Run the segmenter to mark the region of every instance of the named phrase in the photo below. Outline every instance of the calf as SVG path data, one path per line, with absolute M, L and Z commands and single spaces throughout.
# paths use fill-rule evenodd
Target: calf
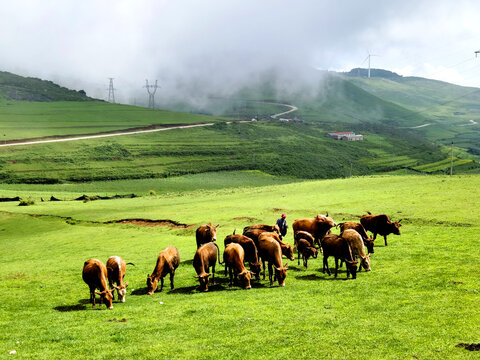
M 237 234 L 238 235 L 232 234 L 234 235 L 229 235 L 224 239 L 224 243 L 225 247 L 231 243 L 236 243 L 241 245 L 245 253 L 245 261 L 249 262 L 250 269 L 255 275 L 256 280 L 260 280 L 261 263 L 258 259 L 258 253 L 257 248 L 253 240 L 246 236 Z
M 212 286 L 214 285 L 215 269 L 217 258 L 217 251 L 219 256 L 219 250 L 217 245 L 212 242 L 208 242 L 198 248 L 194 256 L 193 262 L 193 266 L 197 274 L 196 278 L 198 278 L 200 283 L 200 287 L 201 291 L 208 291 L 209 278 L 211 274 L 212 276 Z M 212 266 L 212 274 L 208 273 Z
M 157 258 L 156 265 L 152 274 L 147 276 L 147 286 L 149 295 L 153 295 L 156 290 L 158 286 L 158 280 L 161 280 L 160 292 L 163 291 L 164 281 L 164 277 L 168 274 L 170 274 L 171 291 L 174 289 L 174 276 L 176 268 L 179 267 L 180 259 L 177 247 L 170 246 L 160 252 Z
M 197 228 L 196 233 L 196 237 L 197 249 L 202 245 L 209 242 L 214 242 L 218 239 L 216 237 L 216 233 L 217 227 L 220 225 L 213 225 L 212 223 L 208 223 Z
M 121 302 L 125 302 L 126 289 L 128 285 L 128 282 L 123 283 L 125 275 L 126 269 L 126 263 L 121 257 L 117 256 L 112 256 L 108 258 L 106 266 L 107 270 L 107 275 L 110 289 L 114 287 L 114 283 L 116 283 L 116 286 L 118 298 Z M 114 298 L 114 293 L 112 293 L 112 301 Z
M 285 281 L 287 273 L 288 263 L 283 266 L 282 261 L 282 254 L 280 245 L 277 240 L 271 237 L 271 233 L 265 232 L 260 235 L 258 240 L 259 242 L 259 256 L 261 257 L 263 264 L 263 279 L 265 279 L 265 262 L 268 262 L 269 274 L 270 286 L 274 285 L 272 277 L 273 275 L 272 266 L 275 270 L 275 276 L 280 286 L 285 286 Z
M 341 237 L 335 234 L 330 234 L 325 236 L 322 240 L 321 244 L 323 249 L 323 272 L 327 271 L 328 275 L 332 275 L 328 266 L 328 257 L 332 256 L 335 257 L 335 277 L 337 277 L 338 269 L 338 261 L 342 260 L 346 263 L 347 273 L 347 279 L 351 272 L 352 278 L 356 280 L 357 263 L 354 259 L 349 243 Z
M 352 229 L 358 232 L 362 238 L 364 243 L 364 244 L 367 248 L 368 253 L 374 253 L 374 239 L 369 237 L 367 234 L 365 229 L 362 224 L 355 222 L 346 222 L 336 225 L 340 227 L 341 236 L 345 229 Z
M 226 246 L 223 256 L 224 257 L 225 269 L 225 273 L 229 272 L 230 284 L 228 285 L 233 286 L 233 278 L 238 276 L 242 284 L 243 288 L 247 289 L 251 289 L 250 280 L 253 273 L 247 270 L 244 265 L 244 261 L 245 253 L 242 246 L 236 243 L 231 243 Z
M 305 268 L 308 268 L 308 260 L 310 257 L 317 258 L 318 251 L 315 247 L 311 246 L 310 242 L 303 238 L 299 238 L 301 239 L 298 239 L 297 247 L 298 253 L 298 265 L 300 265 L 300 256 L 301 256 L 303 260 L 303 264 Z
M 370 256 L 365 254 L 364 242 L 360 234 L 356 230 L 352 229 L 346 229 L 340 236 L 347 241 L 351 247 L 352 253 L 355 258 L 359 256 L 361 267 L 359 267 L 359 272 L 362 266 L 366 271 L 371 271 L 370 264 Z
M 373 234 L 373 238 L 375 241 L 377 234 L 384 236 L 385 246 L 387 246 L 387 235 L 391 234 L 400 235 L 400 231 L 401 223 L 400 225 L 401 220 L 392 223 L 388 216 L 384 214 L 380 215 L 372 215 L 369 211 L 367 215 L 361 216 L 360 221 L 363 226 L 367 231 L 371 231 Z
M 101 295 L 101 302 L 104 302 L 108 309 L 113 309 L 113 305 L 112 302 L 113 298 L 112 294 L 115 288 L 109 290 L 107 284 L 107 270 L 104 264 L 99 260 L 93 258 L 85 261 L 82 274 L 82 277 L 85 283 L 89 286 L 90 292 L 90 301 L 95 309 L 95 294 Z M 100 292 L 95 291 L 97 288 Z

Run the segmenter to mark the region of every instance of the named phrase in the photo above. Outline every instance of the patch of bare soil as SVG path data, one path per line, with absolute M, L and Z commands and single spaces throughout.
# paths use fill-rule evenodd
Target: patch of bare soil
M 131 225 L 144 226 L 154 227 L 159 226 L 167 226 L 173 228 L 186 228 L 190 226 L 187 224 L 180 223 L 173 220 L 167 219 L 163 220 L 141 219 L 122 219 L 120 220 L 109 221 L 105 223 L 133 224 Z
M 237 217 L 232 219 L 235 220 L 244 221 L 253 222 L 257 220 L 256 218 L 248 217 Z
M 470 344 L 466 343 L 460 343 L 455 346 L 457 347 L 463 347 L 467 350 L 472 351 L 480 351 L 480 343 L 474 343 Z

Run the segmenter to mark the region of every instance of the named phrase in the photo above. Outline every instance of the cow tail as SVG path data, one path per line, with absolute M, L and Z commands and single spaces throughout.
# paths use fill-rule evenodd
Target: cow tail
M 220 259 L 220 252 L 219 248 L 217 244 L 213 242 L 213 243 L 217 248 L 218 258 L 217 256 L 218 260 L 218 261 L 220 265 L 224 265 L 225 264 L 221 262 Z

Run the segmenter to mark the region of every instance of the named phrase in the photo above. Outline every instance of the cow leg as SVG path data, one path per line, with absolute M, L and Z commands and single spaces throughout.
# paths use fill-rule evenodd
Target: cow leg
M 225 262 L 225 267 L 224 274 L 225 278 L 228 274 L 228 266 Z
M 109 279 L 109 287 L 111 290 L 114 286 L 114 282 Z M 114 300 L 114 293 L 115 293 L 113 290 L 112 295 L 112 300 Z M 117 297 L 120 298 L 120 296 Z M 118 286 L 118 281 L 117 284 Z M 118 289 L 117 292 L 118 294 Z
M 331 272 L 328 265 L 328 257 L 326 256 L 324 256 L 323 261 L 323 271 L 325 274 L 325 269 L 327 270 L 327 274 L 330 275 L 331 275 Z
M 338 270 L 338 258 L 335 258 L 335 278 L 337 278 Z
M 215 285 L 215 263 L 212 267 L 212 286 Z
M 387 246 L 387 237 L 388 236 L 384 235 L 385 246 Z
M 297 255 L 298 261 L 298 265 L 300 265 L 300 252 L 297 247 Z
M 233 285 L 233 271 L 232 267 L 229 267 L 229 280 L 230 278 L 229 286 L 232 287 Z
M 273 276 L 272 272 L 273 268 L 272 270 L 272 265 L 269 261 L 268 266 L 268 270 L 269 276 L 270 286 L 274 285 L 273 284 L 272 276 Z
M 95 287 L 90 287 L 90 303 L 92 303 L 92 307 L 95 308 Z
M 163 290 L 164 282 L 164 278 L 162 275 L 160 279 L 161 283 L 160 290 L 158 291 L 162 292 Z
M 263 270 L 263 280 L 265 280 L 266 273 L 266 269 L 265 262 L 262 258 Z
M 175 271 L 173 271 L 170 274 L 170 276 L 171 290 L 175 289 L 174 288 L 174 277 Z

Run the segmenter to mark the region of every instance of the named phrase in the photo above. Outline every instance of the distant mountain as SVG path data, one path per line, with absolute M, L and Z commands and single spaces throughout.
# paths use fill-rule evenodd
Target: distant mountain
M 63 101 L 90 101 L 94 99 L 88 97 L 83 90 L 77 91 L 68 89 L 60 86 L 50 81 L 43 80 L 36 78 L 28 77 L 24 77 L 7 72 L 0 71 L 0 99 L 3 98 L 7 100 L 42 102 Z

